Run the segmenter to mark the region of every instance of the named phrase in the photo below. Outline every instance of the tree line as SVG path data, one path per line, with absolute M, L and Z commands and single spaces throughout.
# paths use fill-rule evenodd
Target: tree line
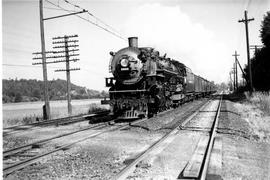
M 43 92 L 44 86 L 43 81 L 38 80 L 34 79 L 26 80 L 28 79 L 2 79 L 2 103 L 17 102 L 38 101 L 43 100 L 44 90 Z M 104 91 L 99 91 L 85 88 L 71 83 L 71 95 L 72 99 L 82 99 L 97 98 L 108 97 L 108 93 Z M 48 81 L 49 92 L 49 96 L 50 100 L 62 100 L 66 99 L 67 90 L 66 85 L 67 87 L 67 83 L 65 80 L 58 79 L 54 80 Z
M 260 91 L 269 91 L 270 89 L 270 11 L 268 11 L 264 17 L 261 25 L 260 36 L 261 40 L 264 46 L 256 51 L 254 56 L 251 60 L 252 79 L 255 90 Z M 243 76 L 246 80 L 246 81 L 249 86 L 249 72 L 248 70 L 249 68 L 247 64 L 244 69 L 245 74 Z

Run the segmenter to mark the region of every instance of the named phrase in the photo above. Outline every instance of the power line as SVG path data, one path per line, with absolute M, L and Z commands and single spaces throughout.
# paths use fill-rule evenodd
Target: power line
M 64 11 L 62 9 L 56 8 L 46 7 L 42 7 L 45 9 L 55 10 Z M 75 12 L 77 11 L 72 11 Z
M 118 34 L 100 25 L 99 24 L 89 20 L 90 19 L 87 19 L 78 15 L 74 15 L 92 24 L 93 25 L 94 25 L 113 35 L 117 37 L 126 41 L 128 39 L 126 38 L 125 38 Z M 54 3 L 48 0 L 46 0 L 46 1 L 54 6 L 55 6 L 67 12 L 73 12 L 75 11 L 68 10 L 62 7 L 61 6 Z M 102 22 L 104 22 L 98 19 L 98 18 L 94 16 L 90 13 L 87 13 L 91 16 L 95 17 L 98 21 Z M 101 24 L 104 24 L 106 26 L 110 27 L 110 26 L 104 23 Z
M 70 115 L 72 114 L 71 97 L 70 91 L 71 91 L 70 73 L 71 71 L 80 70 L 80 68 L 70 68 L 70 61 L 74 60 L 75 59 L 70 59 L 71 56 L 79 56 L 79 54 L 74 54 L 74 50 L 76 51 L 80 50 L 75 47 L 79 46 L 70 45 L 70 43 L 74 43 L 74 44 L 78 42 L 78 40 L 72 38 L 78 38 L 78 35 L 74 35 L 68 36 L 65 35 L 64 37 L 56 37 L 52 39 L 54 40 L 53 44 L 60 44 L 60 46 L 56 46 L 53 48 L 57 48 L 63 46 L 63 50 L 61 51 L 55 52 L 55 54 L 57 54 L 55 58 L 62 58 L 63 56 L 63 51 L 65 51 L 65 54 L 64 54 L 66 62 L 66 68 L 64 69 L 59 69 L 55 71 L 57 72 L 64 71 L 66 72 L 67 86 L 67 92 L 68 110 L 68 114 Z M 73 49 L 69 49 L 69 47 L 73 47 Z M 70 52 L 73 52 L 73 54 L 70 54 Z M 80 59 L 76 59 L 76 61 L 78 60 Z M 56 61 L 55 61 L 56 63 L 58 62 Z M 62 61 L 57 61 L 60 62 Z M 84 9 L 83 11 L 85 11 Z
M 248 2 L 246 6 L 245 10 L 249 10 L 248 9 L 250 5 L 252 0 L 248 0 Z
M 240 43 L 242 42 L 242 41 L 240 37 L 242 35 L 241 30 L 242 32 L 242 28 L 240 27 L 238 28 L 237 43 L 238 41 L 237 45 L 237 49 L 240 49 L 240 46 L 244 45 Z M 243 2 L 242 7 L 241 9 L 244 10 L 248 10 L 251 4 L 252 4 L 252 0 L 248 0 L 246 4 L 245 1 L 241 1 Z
M 41 67 L 30 65 L 16 64 L 1 64 L 4 66 L 15 67 L 19 67 L 34 68 L 39 68 Z M 101 75 L 105 75 L 101 73 L 92 69 L 83 68 L 80 70 L 87 72 L 94 72 L 96 74 Z M 54 67 L 48 66 L 47 68 L 58 69 L 63 67 Z
M 88 15 L 92 16 L 93 17 L 97 20 L 101 22 L 103 24 L 117 33 L 120 34 L 118 31 L 111 26 L 106 23 L 105 22 L 94 15 L 87 10 L 87 11 Z M 75 4 L 74 4 L 67 0 L 63 0 L 64 2 L 73 6 L 76 8 L 78 8 L 82 10 L 86 10 L 86 9 L 83 8 Z
M 16 64 L 1 64 L 4 66 L 19 67 L 27 67 L 34 68 L 38 68 L 40 67 L 30 65 Z M 48 67 L 51 68 L 61 68 L 59 67 Z
M 248 2 L 242 1 L 242 4 L 243 2 L 241 9 L 241 10 L 245 11 L 243 10 L 248 10 L 249 6 L 251 2 L 251 0 L 246 1 Z M 237 39 L 238 43 L 237 49 L 239 49 L 241 45 L 241 41 L 242 42 L 240 38 L 241 33 L 242 35 L 241 31 L 242 31 L 241 27 L 239 27 L 238 32 L 237 38 L 238 40 Z

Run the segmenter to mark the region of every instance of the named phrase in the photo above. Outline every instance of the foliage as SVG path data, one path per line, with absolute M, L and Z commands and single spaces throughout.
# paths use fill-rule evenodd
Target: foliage
M 43 100 L 44 89 L 43 86 L 43 81 L 32 79 L 28 80 L 24 79 L 17 80 L 19 79 L 3 79 L 2 82 L 2 99 L 3 103 L 11 102 L 34 101 Z M 87 88 L 71 84 L 71 95 L 72 99 L 81 99 L 96 98 L 100 98 L 108 96 L 108 93 L 104 91 L 100 92 L 95 90 L 87 89 Z M 49 95 L 51 100 L 62 100 L 66 99 L 67 89 L 66 90 L 67 84 L 68 83 L 64 80 L 56 79 L 58 80 L 53 80 L 48 82 L 49 90 Z
M 217 91 L 224 91 L 229 89 L 229 85 L 223 82 L 220 84 L 216 84 L 216 87 Z
M 20 93 L 19 92 L 15 94 L 15 96 L 14 101 L 17 102 L 21 102 L 22 101 L 22 97 Z
M 270 47 L 270 10 L 269 13 L 268 11 L 264 17 L 264 20 L 262 22 L 260 34 L 261 40 L 264 45 Z
M 266 12 L 268 13 L 264 16 L 264 20 L 262 21 L 261 32 L 260 30 L 261 36 L 260 34 L 263 43 L 264 45 L 262 49 L 258 50 L 255 52 L 255 56 L 251 59 L 252 75 L 253 85 L 256 90 L 263 91 L 269 91 L 270 89 L 270 85 L 269 81 L 270 77 L 270 12 Z M 244 69 L 245 73 L 244 77 L 249 83 L 249 77 L 248 64 Z

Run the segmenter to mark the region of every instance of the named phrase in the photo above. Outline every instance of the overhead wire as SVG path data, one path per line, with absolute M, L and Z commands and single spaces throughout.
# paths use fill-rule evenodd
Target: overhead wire
M 245 10 L 249 10 L 248 9 L 250 5 L 252 0 L 248 0 L 247 4 L 245 8 Z
M 41 68 L 38 66 L 29 65 L 17 64 L 8 64 L 4 63 L 1 65 L 5 66 L 18 67 L 26 67 L 37 68 Z M 61 68 L 59 67 L 50 67 L 52 66 L 48 67 L 49 68 Z
M 45 9 L 55 10 L 64 11 L 62 9 L 49 7 L 42 7 Z M 72 11 L 75 12 L 77 11 Z
M 73 6 L 76 8 L 86 11 L 87 11 L 88 15 L 92 16 L 93 17 L 97 20 L 101 22 L 103 24 L 117 33 L 120 34 L 118 31 L 111 26 L 106 23 L 102 20 L 94 15 L 84 8 L 83 8 L 78 5 L 74 4 L 67 0 L 63 0 L 64 2 Z
M 126 41 L 127 41 L 127 38 L 125 38 L 120 35 L 119 34 L 119 33 L 114 32 L 102 26 L 97 23 L 94 22 L 79 15 L 74 15 L 76 16 L 83 20 L 88 22 L 91 23 L 91 24 L 96 26 L 113 35 L 117 37 Z M 75 11 L 68 10 L 62 7 L 61 6 L 54 3 L 48 0 L 46 0 L 48 3 L 61 9 L 64 11 L 69 12 L 73 12 Z M 97 19 L 95 20 L 99 20 L 97 21 L 104 22 L 100 20 L 95 17 L 97 16 L 93 16 L 91 13 L 88 15 L 91 15 Z M 104 23 L 102 24 L 106 25 Z M 108 24 L 107 26 L 109 26 Z
M 240 49 L 240 45 L 241 46 L 245 45 L 240 43 L 243 41 L 239 40 L 242 38 L 239 36 L 242 36 L 240 35 L 244 33 L 240 33 L 244 30 L 243 29 L 242 30 L 243 26 L 239 26 L 238 31 L 237 39 L 238 43 L 237 42 L 238 46 L 237 44 L 237 49 Z M 245 1 L 241 1 L 243 2 L 243 7 L 242 5 L 241 11 L 242 9 L 244 13 L 244 10 L 248 10 L 252 0 L 248 0 L 246 4 Z

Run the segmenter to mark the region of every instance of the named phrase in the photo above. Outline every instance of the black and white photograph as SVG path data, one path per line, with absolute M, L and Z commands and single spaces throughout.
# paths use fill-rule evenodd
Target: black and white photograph
M 178 179 L 209 180 L 270 180 L 270 0 L 2 0 L 1 7 L 1 62 L 1 120 L 2 164 L 1 179 L 6 180 L 174 180 Z

